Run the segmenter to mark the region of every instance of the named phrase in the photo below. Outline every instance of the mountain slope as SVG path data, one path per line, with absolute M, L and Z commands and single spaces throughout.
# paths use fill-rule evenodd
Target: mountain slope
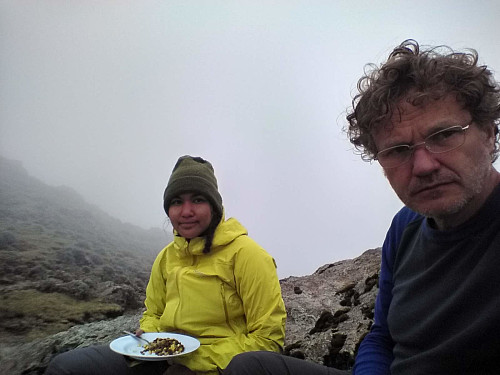
M 98 208 L 89 204 L 75 191 L 67 187 L 51 187 L 28 175 L 20 163 L 0 157 L 0 287 L 2 302 L 0 309 L 0 334 L 7 331 L 25 337 L 38 337 L 67 327 L 74 324 L 96 320 L 121 314 L 128 309 L 135 309 L 141 306 L 150 269 L 155 256 L 172 238 L 171 234 L 158 229 L 146 230 L 111 217 Z

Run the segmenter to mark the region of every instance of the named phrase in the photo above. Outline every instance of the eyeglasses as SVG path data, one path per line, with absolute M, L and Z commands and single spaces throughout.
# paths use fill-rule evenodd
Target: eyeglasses
M 454 150 L 464 144 L 465 140 L 465 132 L 471 124 L 464 126 L 453 126 L 436 132 L 426 137 L 424 141 L 411 145 L 399 145 L 387 148 L 378 152 L 375 158 L 380 163 L 383 168 L 395 168 L 409 161 L 413 154 L 415 149 L 419 146 L 424 145 L 429 152 L 436 154 L 443 153 Z

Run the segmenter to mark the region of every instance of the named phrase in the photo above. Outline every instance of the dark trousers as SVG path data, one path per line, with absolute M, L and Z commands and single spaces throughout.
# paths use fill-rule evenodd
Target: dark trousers
M 255 352 L 248 352 L 240 354 L 234 357 L 228 366 L 223 372 L 224 375 L 347 375 L 351 373 L 350 371 L 335 369 L 300 359 L 282 355 L 274 352 L 259 351 Z
M 50 362 L 44 375 L 144 375 L 160 375 L 164 373 L 168 366 L 167 361 L 131 361 L 128 358 L 113 351 L 106 345 L 75 349 L 58 355 Z

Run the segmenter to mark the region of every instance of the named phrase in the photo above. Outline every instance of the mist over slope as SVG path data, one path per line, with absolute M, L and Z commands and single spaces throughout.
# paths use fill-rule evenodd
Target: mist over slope
M 121 221 L 108 215 L 97 207 L 89 204 L 75 191 L 65 186 L 52 187 L 28 175 L 21 163 L 0 157 L 0 287 L 2 303 L 0 309 L 0 337 L 4 337 L 6 332 L 28 339 L 65 329 L 72 325 L 120 315 L 129 309 L 136 309 L 141 306 L 151 266 L 156 255 L 171 240 L 172 234 L 160 229 L 144 229 Z

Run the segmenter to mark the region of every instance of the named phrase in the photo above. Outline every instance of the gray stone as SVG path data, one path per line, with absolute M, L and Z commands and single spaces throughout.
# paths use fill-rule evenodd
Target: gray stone
M 357 258 L 324 265 L 311 275 L 299 277 L 289 277 L 280 281 L 288 316 L 286 329 L 285 354 L 333 367 L 347 369 L 352 366 L 359 344 L 372 325 L 374 303 L 377 290 L 381 250 L 379 248 L 367 251 Z M 117 337 L 122 336 L 122 330 L 135 331 L 142 312 L 138 310 L 136 314 L 121 316 L 115 319 L 96 322 L 72 327 L 68 330 L 25 344 L 3 346 L 0 350 L 0 373 L 14 375 L 20 374 L 27 375 L 42 374 L 52 357 L 59 353 L 76 348 L 97 344 L 107 344 Z
M 378 277 L 381 253 L 381 249 L 373 249 L 352 260 L 346 260 L 323 266 L 311 275 L 300 277 L 291 277 L 281 280 L 282 293 L 288 313 L 285 344 L 285 354 L 290 355 L 314 362 L 342 369 L 351 369 L 360 342 L 368 332 L 373 322 L 373 313 L 375 297 L 378 291 Z M 298 289 L 303 292 L 297 294 Z

